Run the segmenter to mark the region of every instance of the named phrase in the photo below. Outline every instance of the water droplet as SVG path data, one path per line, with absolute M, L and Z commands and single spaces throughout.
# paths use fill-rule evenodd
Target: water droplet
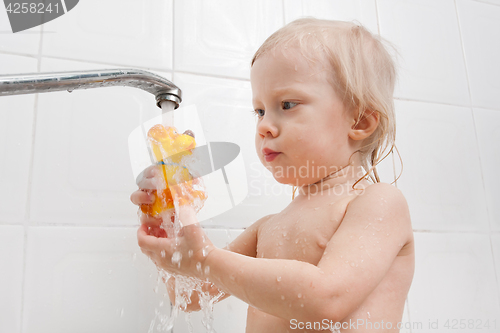
M 207 276 L 210 272 L 210 267 L 208 266 L 207 265 L 204 269 L 205 276 L 206 274 Z
M 287 231 L 283 232 L 283 237 L 286 237 L 287 236 L 287 232 L 285 232 Z
M 166 255 L 165 250 L 162 250 L 161 253 L 160 252 L 162 258 L 165 258 Z
M 196 267 L 197 271 L 200 272 L 201 272 L 201 263 L 199 262 L 197 262 Z
M 177 251 L 175 252 L 174 252 L 172 256 L 171 261 L 173 264 L 177 264 L 179 267 L 181 262 L 182 256 L 183 255 L 179 252 Z M 162 253 L 162 257 L 164 257 L 164 253 Z M 164 252 L 163 250 L 162 252 Z
M 313 209 L 316 211 L 319 210 L 320 207 L 317 207 Z
M 279 276 L 278 275 L 276 279 L 278 283 L 279 282 L 281 281 L 281 277 Z
M 350 265 L 351 267 L 355 267 L 357 265 L 353 262 L 351 262 Z
M 188 256 L 190 259 L 193 255 L 193 250 L 189 250 L 188 252 Z
M 304 305 L 305 304 L 301 303 L 301 307 L 304 307 Z
M 281 299 L 284 300 L 285 300 L 285 296 L 283 295 L 281 295 Z
M 367 312 L 367 315 L 370 320 L 371 317 L 370 312 Z
M 344 290 L 348 293 L 349 293 L 349 289 Z
M 299 292 L 297 296 L 299 299 L 302 298 L 302 294 L 300 293 Z
M 233 281 L 235 281 L 235 276 L 231 274 L 230 276 L 230 280 Z
M 362 245 L 358 248 L 363 249 L 365 247 Z

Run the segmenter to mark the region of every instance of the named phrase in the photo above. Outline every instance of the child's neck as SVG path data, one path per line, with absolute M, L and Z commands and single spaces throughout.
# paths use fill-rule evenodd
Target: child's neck
M 299 188 L 299 193 L 302 195 L 308 195 L 306 196 L 322 194 L 320 193 L 334 189 L 335 193 L 339 193 L 337 188 L 342 186 L 345 187 L 346 192 L 342 191 L 340 193 L 346 193 L 350 190 L 352 190 L 352 187 L 365 173 L 364 169 L 359 165 L 348 165 L 340 170 L 335 172 L 312 184 L 304 185 Z M 356 186 L 355 188 L 361 188 Z

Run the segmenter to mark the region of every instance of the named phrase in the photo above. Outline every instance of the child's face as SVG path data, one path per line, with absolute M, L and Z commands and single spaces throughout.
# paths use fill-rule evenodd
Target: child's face
M 301 186 L 314 183 L 349 163 L 349 158 L 355 150 L 354 142 L 348 137 L 354 120 L 345 109 L 341 100 L 336 94 L 332 85 L 327 78 L 330 73 L 322 61 L 312 63 L 305 59 L 297 48 L 288 48 L 286 58 L 279 49 L 274 52 L 268 52 L 256 60 L 251 71 L 251 79 L 254 109 L 259 116 L 256 132 L 256 149 L 262 164 L 272 172 L 275 179 L 281 183 Z M 270 154 L 269 149 L 279 154 Z

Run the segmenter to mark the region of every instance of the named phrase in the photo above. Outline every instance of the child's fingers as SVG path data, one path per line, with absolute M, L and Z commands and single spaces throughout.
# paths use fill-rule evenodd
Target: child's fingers
M 151 165 L 139 174 L 136 180 L 136 184 L 142 189 L 147 189 L 154 190 L 157 188 L 156 185 L 156 177 L 162 175 L 162 171 L 160 169 L 158 165 Z
M 135 205 L 149 204 L 153 204 L 155 200 L 155 195 L 152 193 L 148 193 L 147 191 L 141 190 L 137 190 L 131 194 L 130 199 Z
M 137 232 L 138 244 L 141 249 L 152 252 L 157 253 L 161 252 L 163 250 L 171 252 L 172 245 L 172 241 L 167 238 L 160 238 L 153 236 L 149 234 L 148 226 L 144 224 L 139 227 Z
M 157 190 L 158 180 L 157 178 L 141 178 L 143 179 L 138 179 L 137 184 L 140 189 L 151 190 Z
M 142 176 L 142 178 L 153 178 L 159 175 L 161 175 L 161 171 L 158 166 L 159 165 L 153 164 L 144 170 L 139 176 L 143 175 Z

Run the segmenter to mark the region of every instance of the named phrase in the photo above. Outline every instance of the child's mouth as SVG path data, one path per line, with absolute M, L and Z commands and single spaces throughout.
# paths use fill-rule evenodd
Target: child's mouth
M 267 162 L 271 162 L 272 161 L 280 154 L 281 154 L 280 152 L 276 152 L 271 150 L 267 148 L 266 147 L 263 151 L 264 157 Z

